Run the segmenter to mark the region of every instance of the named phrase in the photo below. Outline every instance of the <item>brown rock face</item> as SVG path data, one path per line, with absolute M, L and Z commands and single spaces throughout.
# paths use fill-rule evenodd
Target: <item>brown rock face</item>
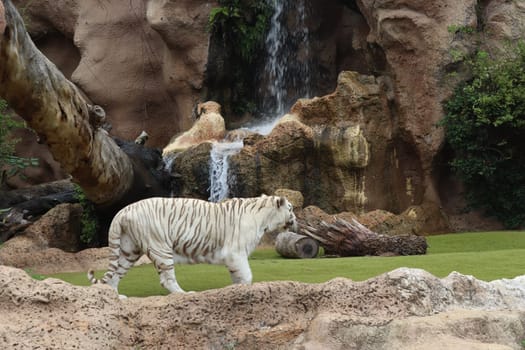
M 294 189 L 303 193 L 305 205 L 316 205 L 328 212 L 352 211 L 358 213 L 379 208 L 399 213 L 413 203 L 421 203 L 424 186 L 420 160 L 410 144 L 405 143 L 395 126 L 395 121 L 388 106 L 386 78 L 377 79 L 352 72 L 342 72 L 339 77 L 337 89 L 331 94 L 318 98 L 299 100 L 292 108 L 292 115 L 284 117 L 268 136 L 252 142 L 245 142 L 245 146 L 239 154 L 230 158 L 231 175 L 238 179 L 232 190 L 236 196 L 253 196 L 262 193 L 272 193 L 279 187 Z
M 110 2 L 70 0 L 50 1 L 45 0 L 29 1 L 18 0 L 15 5 L 23 11 L 29 30 L 34 36 L 40 49 L 97 104 L 103 107 L 113 128 L 111 133 L 123 139 L 132 140 L 144 129 L 149 133 L 151 146 L 160 147 L 165 146 L 172 135 L 191 126 L 191 112 L 201 90 L 207 55 L 208 35 L 206 28 L 209 12 L 214 2 L 208 1 L 149 1 L 135 0 L 123 2 Z
M 48 247 L 57 248 L 71 252 L 78 251 L 80 244 L 79 238 L 80 236 L 81 224 L 80 220 L 82 212 L 82 208 L 80 204 L 59 204 L 45 214 L 25 231 L 26 235 L 36 240 L 40 240 L 43 245 Z
M 375 43 L 383 49 L 391 75 L 398 120 L 396 124 L 404 140 L 418 156 L 418 162 L 421 169 L 419 181 L 422 185 L 424 200 L 439 203 L 440 199 L 432 179 L 432 163 L 443 142 L 443 131 L 435 125 L 442 117 L 441 101 L 448 93 L 449 87 L 442 83 L 446 72 L 445 67 L 450 61 L 450 50 L 454 35 L 447 30 L 451 25 L 476 27 L 476 16 L 475 7 L 477 2 L 472 0 L 458 1 L 452 0 L 437 2 L 423 2 L 415 0 L 404 1 L 403 3 L 388 1 L 357 0 L 357 2 L 371 29 L 367 41 Z

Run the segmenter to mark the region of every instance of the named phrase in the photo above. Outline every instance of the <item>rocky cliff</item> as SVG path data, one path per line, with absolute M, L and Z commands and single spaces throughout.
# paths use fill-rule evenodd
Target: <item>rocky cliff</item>
M 506 39 L 517 39 L 525 25 L 525 2 L 448 0 L 437 3 L 416 1 L 314 0 L 306 2 L 310 63 L 314 67 L 308 80 L 313 95 L 326 96 L 310 102 L 300 100 L 292 110 L 313 133 L 312 139 L 303 144 L 308 158 L 275 174 L 268 168 L 276 181 L 260 179 L 266 168 L 289 160 L 290 154 L 276 155 L 277 163 L 239 159 L 233 169 L 246 178 L 233 195 L 249 195 L 269 192 L 278 186 L 305 191 L 306 204 L 314 204 L 333 212 L 345 210 L 364 211 L 384 209 L 398 214 L 412 205 L 432 203 L 452 214 L 462 209 L 461 187 L 450 173 L 447 164 L 450 156 L 444 147 L 443 130 L 436 125 L 443 113 L 441 103 L 458 80 L 450 74 L 458 68 L 455 52 L 465 55 L 472 51 L 476 40 L 482 37 L 484 46 L 497 47 Z M 17 0 L 17 4 L 38 47 L 95 103 L 103 106 L 113 127 L 112 134 L 125 139 L 133 139 L 144 129 L 150 134 L 150 146 L 163 147 L 173 135 L 190 128 L 196 115 L 194 108 L 210 91 L 210 74 L 229 74 L 206 69 L 219 59 L 210 47 L 210 33 L 207 28 L 210 10 L 218 5 L 212 1 L 151 1 L 134 0 L 130 2 Z M 368 89 L 343 92 L 348 75 L 340 76 L 341 71 L 356 71 L 355 80 Z M 46 180 L 61 173 L 49 162 L 47 174 L 35 174 Z M 248 147 L 240 156 L 252 157 L 265 151 Z M 477 37 L 470 36 L 452 28 L 469 28 Z M 255 76 L 253 90 L 259 91 L 261 82 Z M 224 115 L 227 127 L 234 116 Z

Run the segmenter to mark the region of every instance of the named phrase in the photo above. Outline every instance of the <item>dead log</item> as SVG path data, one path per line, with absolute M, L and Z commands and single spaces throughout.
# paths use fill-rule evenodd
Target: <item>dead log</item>
M 22 232 L 43 214 L 58 204 L 65 203 L 78 202 L 74 185 L 70 180 L 61 180 L 53 182 L 37 185 L 27 188 L 5 191 L 0 191 L 0 243 L 4 242 Z
M 71 191 L 75 189 L 74 184 L 68 179 L 35 185 L 30 187 L 10 190 L 0 190 L 0 209 L 11 207 L 23 202 L 38 198 L 63 192 Z
M 292 258 L 313 258 L 317 256 L 319 249 L 319 245 L 317 241 L 307 236 L 297 234 L 297 233 L 286 231 L 287 232 L 282 232 L 277 236 L 275 244 L 277 252 L 283 257 Z
M 300 232 L 320 242 L 321 246 L 326 250 L 334 253 L 340 256 L 363 256 L 372 255 L 376 256 L 389 255 L 415 255 L 426 254 L 427 244 L 425 237 L 413 235 L 404 235 L 392 236 L 379 234 L 370 230 L 358 222 L 354 219 L 350 222 L 341 219 L 337 219 L 331 224 L 321 221 L 318 227 L 313 227 L 306 224 L 300 223 Z

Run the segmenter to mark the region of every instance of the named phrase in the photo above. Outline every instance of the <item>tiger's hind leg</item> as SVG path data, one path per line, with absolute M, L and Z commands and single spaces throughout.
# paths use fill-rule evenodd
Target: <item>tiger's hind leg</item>
M 252 280 L 252 274 L 251 269 L 248 262 L 248 258 L 245 256 L 235 256 L 228 259 L 227 258 L 226 265 L 230 273 L 231 279 L 234 284 L 251 284 Z
M 113 254 L 110 258 L 109 272 L 105 274 L 108 278 L 106 283 L 116 290 L 118 291 L 118 286 L 121 279 L 142 255 L 141 250 L 135 244 L 127 234 L 123 234 L 120 238 L 119 250 L 112 248 Z M 120 298 L 125 296 L 119 294 Z
M 176 279 L 174 268 L 174 262 L 172 253 L 165 253 L 154 251 L 150 248 L 148 251 L 148 256 L 153 263 L 156 269 L 159 274 L 160 284 L 171 293 L 177 292 L 184 293 L 185 291 L 181 288 Z

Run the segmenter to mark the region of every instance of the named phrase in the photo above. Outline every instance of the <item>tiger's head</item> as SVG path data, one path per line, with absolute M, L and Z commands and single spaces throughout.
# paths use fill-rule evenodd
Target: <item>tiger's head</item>
M 288 230 L 293 232 L 297 232 L 298 227 L 297 226 L 297 222 L 296 217 L 293 211 L 293 207 L 291 203 L 284 197 L 276 197 L 277 203 L 277 208 L 283 213 L 284 217 L 284 225 L 283 229 Z

